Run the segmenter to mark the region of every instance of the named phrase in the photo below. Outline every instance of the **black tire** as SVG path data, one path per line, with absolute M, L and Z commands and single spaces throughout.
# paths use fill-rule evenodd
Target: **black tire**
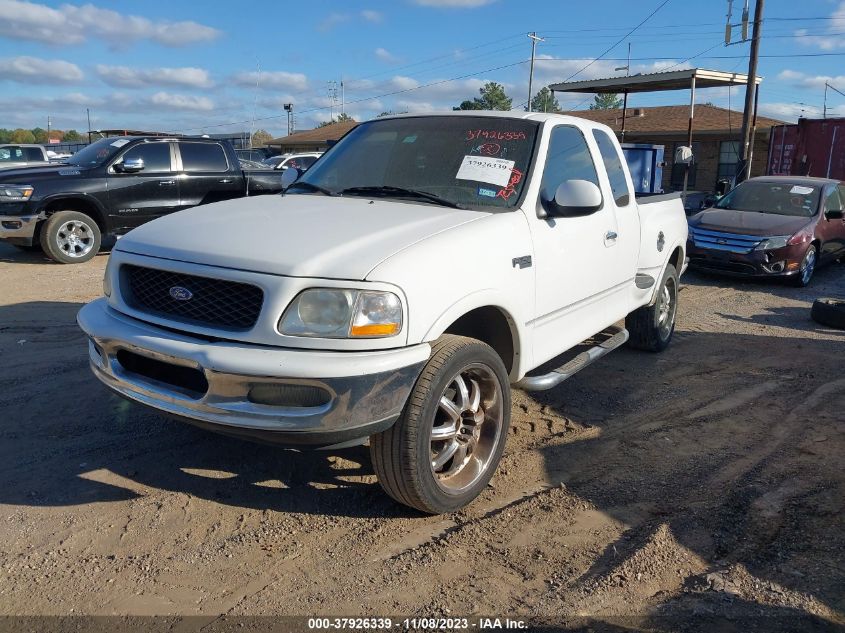
M 73 264 L 85 262 L 96 256 L 100 249 L 102 237 L 99 228 L 94 220 L 89 216 L 83 213 L 75 211 L 58 211 L 49 216 L 42 228 L 40 236 L 41 247 L 46 255 L 56 262 L 64 264 Z
M 790 284 L 796 287 L 806 287 L 810 282 L 816 267 L 818 263 L 817 258 L 817 251 L 816 246 L 811 244 L 803 257 L 797 273 L 787 278 Z
M 838 329 L 845 329 L 845 300 L 840 300 L 829 298 L 822 298 L 814 301 L 811 311 L 811 318 L 818 323 L 827 326 Z
M 392 427 L 370 438 L 370 452 L 373 465 L 380 484 L 387 494 L 400 503 L 430 514 L 439 514 L 460 509 L 477 497 L 485 488 L 495 472 L 506 442 L 511 412 L 511 396 L 508 375 L 501 359 L 491 347 L 475 339 L 445 334 L 433 344 L 431 357 L 423 369 L 409 397 L 402 415 Z M 476 414 L 465 408 L 453 418 L 441 404 L 442 398 L 460 398 L 456 386 L 458 377 L 470 379 L 469 393 L 463 390 L 464 401 L 474 400 Z M 440 424 L 435 428 L 442 430 L 454 420 L 456 431 L 453 437 L 439 442 L 431 433 L 439 418 Z M 453 450 L 451 454 L 464 456 L 459 463 L 456 456 L 449 458 L 439 468 L 440 474 L 435 473 L 435 465 L 453 444 L 466 445 L 473 442 L 472 446 Z M 477 393 L 481 404 L 473 397 Z
M 660 352 L 667 348 L 674 332 L 679 286 L 679 276 L 673 264 L 668 264 L 661 279 L 656 302 L 650 306 L 644 306 L 627 315 L 625 322 L 625 326 L 630 336 L 628 344 L 635 349 L 653 352 Z M 668 295 L 669 303 L 668 312 L 663 313 Z

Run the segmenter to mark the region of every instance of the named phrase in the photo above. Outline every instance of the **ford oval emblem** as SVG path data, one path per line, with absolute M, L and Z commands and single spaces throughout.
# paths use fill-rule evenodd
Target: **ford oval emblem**
M 180 301 L 188 301 L 192 299 L 193 295 L 191 291 L 186 288 L 179 286 L 174 286 L 169 289 L 169 293 L 171 297 L 175 300 Z

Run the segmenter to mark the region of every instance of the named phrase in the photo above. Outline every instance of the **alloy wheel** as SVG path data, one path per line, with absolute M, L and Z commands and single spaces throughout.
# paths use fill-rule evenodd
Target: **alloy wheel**
M 56 236 L 56 241 L 60 250 L 69 257 L 76 258 L 81 258 L 88 254 L 93 248 L 95 241 L 94 233 L 91 227 L 85 222 L 78 220 L 71 220 L 62 224 L 58 229 Z

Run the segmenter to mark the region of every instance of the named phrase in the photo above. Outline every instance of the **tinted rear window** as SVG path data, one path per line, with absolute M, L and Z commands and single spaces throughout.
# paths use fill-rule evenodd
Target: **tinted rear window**
M 181 142 L 179 143 L 184 171 L 193 172 L 201 172 L 205 171 L 216 172 L 228 171 L 228 165 L 225 153 L 221 145 L 214 143 L 203 143 Z

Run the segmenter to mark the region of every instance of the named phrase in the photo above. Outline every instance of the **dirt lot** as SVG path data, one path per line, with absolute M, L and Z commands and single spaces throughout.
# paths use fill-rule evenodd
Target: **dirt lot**
M 81 304 L 99 295 L 106 254 L 81 266 L 58 266 L 0 245 L 0 591 L 0 614 L 158 614 L 210 616 L 183 621 L 183 630 L 197 630 L 220 615 L 517 615 L 548 618 L 561 625 L 606 630 L 715 630 L 702 622 L 715 615 L 726 630 L 832 630 L 845 625 L 845 552 L 843 530 L 845 430 L 845 333 L 818 326 L 809 319 L 810 302 L 817 296 L 845 295 L 845 266 L 822 269 L 808 290 L 686 275 L 675 341 L 662 356 L 621 350 L 552 391 L 535 396 L 516 391 L 512 432 L 501 468 L 489 489 L 464 513 L 425 518 L 394 504 L 379 491 L 364 448 L 328 453 L 296 453 L 212 435 L 129 405 L 100 387 L 87 368 L 86 342 L 73 320 Z

